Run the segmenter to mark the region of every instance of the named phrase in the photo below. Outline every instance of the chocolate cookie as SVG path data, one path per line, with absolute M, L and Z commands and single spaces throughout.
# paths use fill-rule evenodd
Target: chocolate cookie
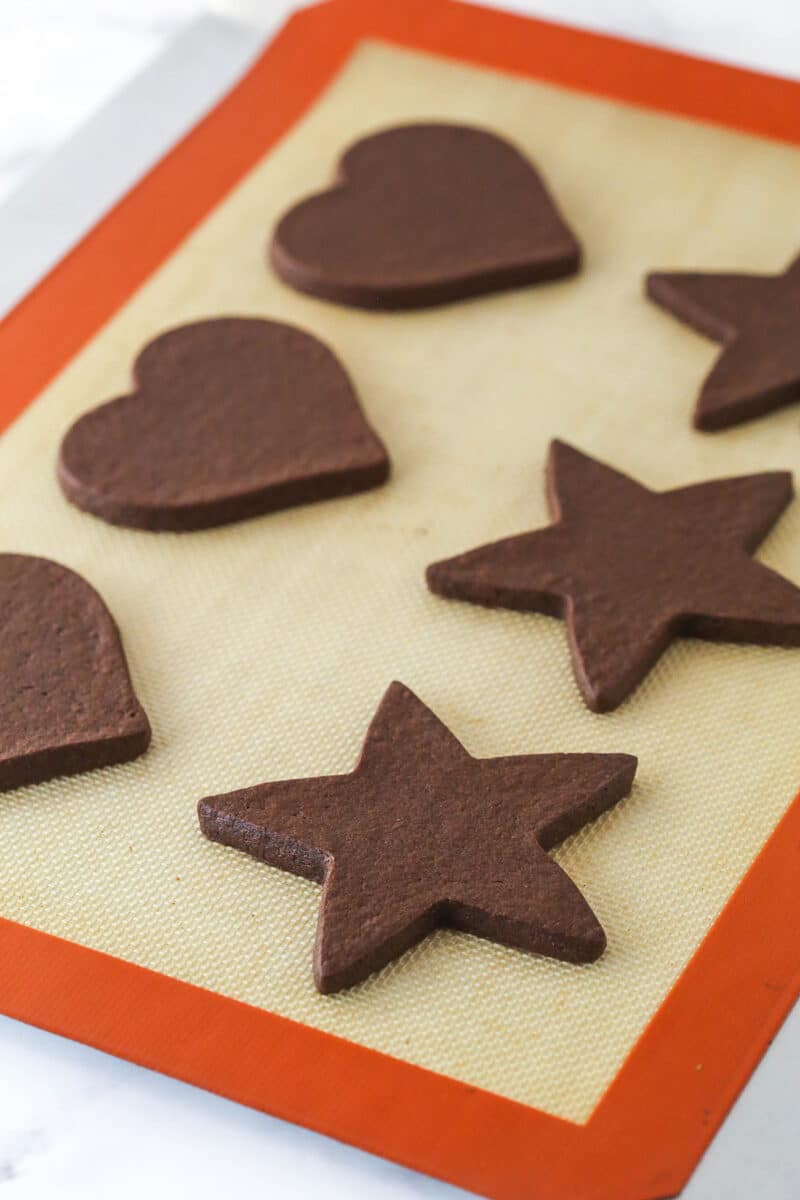
M 547 281 L 575 273 L 580 267 L 581 248 L 559 213 L 536 169 L 514 146 L 487 130 L 448 124 L 416 124 L 385 130 L 356 142 L 340 159 L 335 187 L 296 204 L 281 220 L 273 235 L 270 258 L 277 273 L 294 288 L 322 298 L 369 309 L 410 309 L 445 303 L 485 293 Z
M 723 344 L 723 348 L 702 386 L 695 408 L 694 427 L 709 431 L 722 429 L 763 415 L 800 400 L 800 256 L 780 275 L 661 272 L 648 274 L 645 289 L 652 300 L 701 333 Z
M 151 738 L 149 722 L 132 689 L 117 627 L 99 595 L 79 575 L 46 559 L 6 553 L 0 557 L 0 791 L 133 759 L 146 751 Z
M 629 793 L 637 759 L 623 754 L 553 754 L 474 759 L 436 717 L 408 688 L 393 682 L 371 723 L 356 770 L 347 775 L 274 782 L 199 801 L 200 826 L 208 838 L 241 849 L 269 864 L 324 884 L 314 956 L 314 975 L 320 992 L 333 992 L 359 982 L 421 940 L 440 924 L 519 948 L 573 962 L 592 962 L 605 948 L 604 932 L 579 890 L 546 852 Z
M 281 323 L 251 318 L 221 318 L 179 327 L 156 338 L 139 354 L 134 367 L 135 391 L 88 412 L 71 427 L 61 445 L 58 472 L 63 491 L 71 502 L 111 523 L 150 530 L 188 531 L 216 526 L 297 505 L 358 492 L 385 482 L 390 467 L 385 448 L 367 423 L 347 374 L 331 351 L 310 334 Z
M 750 557 L 793 497 L 791 474 L 778 472 L 710 481 L 662 493 L 653 492 L 630 478 L 558 441 L 551 444 L 548 468 L 548 495 L 555 524 L 544 529 L 507 538 L 428 567 L 428 586 L 439 595 L 480 604 L 566 617 L 575 675 L 588 707 L 598 712 L 615 708 L 636 688 L 675 636 L 787 646 L 800 646 L 800 588 Z

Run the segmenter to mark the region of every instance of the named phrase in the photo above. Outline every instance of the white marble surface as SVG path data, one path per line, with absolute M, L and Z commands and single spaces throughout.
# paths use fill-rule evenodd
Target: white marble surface
M 0 1200 L 100 1200 L 149 1195 L 209 1200 L 255 1194 L 266 1197 L 367 1197 L 384 1200 L 424 1197 L 440 1200 L 463 1193 L 307 1132 L 43 1032 L 0 1017 Z M 0 220 L 0 286 L 5 269 L 7 297 L 23 283 L 23 265 L 31 280 L 59 249 L 58 237 L 75 236 L 213 99 L 256 44 L 246 29 L 206 30 L 205 48 L 191 40 L 183 68 L 165 73 L 176 87 L 170 118 L 146 119 L 136 138 L 112 154 L 109 122 L 95 117 L 92 135 L 109 159 L 104 188 L 92 197 L 67 196 L 73 207 L 59 234 L 37 224 L 44 185 L 58 174 L 54 149 L 171 40 L 204 6 L 197 0 L 0 0 L 0 200 L 23 182 L 3 210 L 40 231 L 41 253 L 24 265 L 17 256 L 9 284 L 9 251 Z M 795 0 L 591 0 L 506 0 L 506 6 L 789 75 L 800 75 L 800 4 Z M 800 1050 L 800 1012 L 792 1014 L 686 1190 L 686 1200 L 748 1200 L 795 1200 L 800 1194 L 799 1120 L 794 1099 Z M 238 18 L 250 29 L 270 29 L 291 6 L 282 0 L 216 0 L 210 7 Z

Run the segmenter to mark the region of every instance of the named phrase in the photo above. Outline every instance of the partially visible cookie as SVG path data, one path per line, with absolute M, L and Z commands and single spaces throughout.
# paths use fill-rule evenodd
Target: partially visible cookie
M 99 595 L 79 575 L 47 559 L 4 553 L 0 557 L 0 791 L 138 758 L 148 747 L 151 735 L 148 719 L 134 693 L 116 625 Z
M 393 682 L 371 722 L 357 766 L 351 774 L 267 783 L 199 801 L 199 824 L 207 837 L 244 851 L 273 866 L 324 883 L 314 958 L 315 980 L 320 991 L 332 992 L 358 983 L 424 938 L 436 926 L 448 926 L 515 947 L 572 962 L 591 962 L 601 954 L 607 941 L 599 922 L 577 887 L 546 852 L 613 805 L 630 792 L 637 760 L 626 754 L 548 754 L 476 759 L 408 688 Z
M 148 343 L 134 365 L 135 390 L 86 413 L 70 428 L 61 445 L 58 473 L 63 492 L 77 506 L 114 524 L 156 531 L 188 531 L 217 526 L 300 504 L 352 494 L 382 484 L 390 474 L 386 449 L 366 421 L 349 377 L 333 353 L 314 336 L 289 325 L 255 318 L 218 318 L 176 328 Z
M 581 246 L 561 216 L 535 167 L 511 144 L 488 130 L 450 124 L 433 123 L 402 126 L 367 136 L 348 149 L 339 162 L 335 187 L 297 203 L 280 221 L 271 240 L 271 261 L 278 274 L 292 287 L 324 299 L 370 309 L 412 309 L 464 299 L 479 294 L 548 281 L 575 273 L 580 268 Z
M 763 415 L 800 400 L 800 256 L 781 275 L 764 275 L 733 273 L 653 272 L 646 277 L 646 291 L 652 300 L 701 333 L 723 344 L 723 348 L 699 391 L 694 416 L 695 428 L 709 431 L 720 430 Z
M 554 523 L 546 528 L 513 536 L 431 565 L 426 573 L 430 590 L 443 596 L 488 606 L 554 615 L 566 618 L 574 672 L 587 705 L 596 711 L 614 709 L 638 686 L 673 639 L 679 636 L 769 645 L 800 646 L 800 588 L 750 557 L 793 497 L 792 476 L 786 471 L 709 481 L 664 492 L 654 492 L 629 477 L 559 441 L 551 444 L 547 473 L 548 495 Z

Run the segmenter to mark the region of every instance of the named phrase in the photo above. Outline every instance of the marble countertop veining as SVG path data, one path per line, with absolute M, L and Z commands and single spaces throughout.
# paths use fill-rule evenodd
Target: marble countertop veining
M 369 1197 L 373 1200 L 446 1199 L 467 1194 L 337 1143 L 69 1041 L 0 1016 L 0 1200 L 127 1200 L 144 1195 L 208 1200 L 254 1194 L 265 1197 Z M 277 25 L 293 5 L 283 0 L 51 0 L 0 0 L 0 201 L 46 161 L 50 154 L 194 19 L 210 8 L 263 32 Z M 800 75 L 800 4 L 795 0 L 512 0 L 482 1 L 787 75 Z M 756 1195 L 766 1200 L 790 1200 L 800 1194 L 800 1157 L 792 1152 L 800 1133 L 794 1100 L 795 1065 L 800 1059 L 800 1011 L 789 1019 L 687 1188 L 684 1200 L 743 1200 Z M 218 79 L 199 100 L 196 87 L 185 120 L 194 119 L 224 80 Z M 234 47 L 228 54 L 226 71 L 237 54 L 244 64 L 244 51 Z M 142 145 L 138 169 L 156 148 Z M 171 123 L 160 148 L 181 130 Z M 725 1164 L 737 1164 L 733 1184 Z M 24 965 L 4 963 L 3 970 L 24 969 Z

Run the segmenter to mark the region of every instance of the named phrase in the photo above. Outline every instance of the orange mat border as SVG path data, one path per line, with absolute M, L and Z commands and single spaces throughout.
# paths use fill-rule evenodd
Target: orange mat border
M 800 795 L 783 818 L 584 1126 L 573 1124 L 269 1013 L 0 918 L 0 1010 L 21 1020 L 81 1041 L 500 1200 L 654 1200 L 677 1193 L 800 991 L 800 924 L 785 919 L 800 876 Z M 800 144 L 800 84 L 448 0 L 331 0 L 294 15 L 238 86 L 0 323 L 3 386 L 0 395 L 0 428 L 6 427 L 314 100 L 360 41 L 369 37 Z

